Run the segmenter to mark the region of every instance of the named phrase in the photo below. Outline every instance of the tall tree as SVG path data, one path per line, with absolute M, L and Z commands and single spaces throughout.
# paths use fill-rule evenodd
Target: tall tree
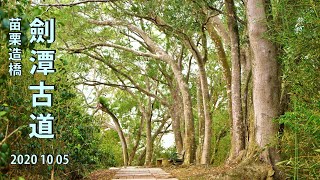
M 231 87 L 232 114 L 231 137 L 232 135 L 231 142 L 231 149 L 230 158 L 232 159 L 238 156 L 241 150 L 243 150 L 245 145 L 244 129 L 243 122 L 242 114 L 241 91 L 241 76 L 240 53 L 240 44 L 238 26 L 236 18 L 236 11 L 235 6 L 233 0 L 225 0 L 225 2 L 227 13 L 227 18 L 229 34 L 230 38 L 232 70 Z
M 265 37 L 268 31 L 268 12 L 270 12 L 270 1 L 266 0 L 248 0 L 246 5 L 247 11 L 249 36 L 250 44 L 253 54 L 252 71 L 253 69 L 253 102 L 255 126 L 255 140 L 257 145 L 261 148 L 266 148 L 261 155 L 261 158 L 266 162 L 274 165 L 279 159 L 279 155 L 274 147 L 268 147 L 269 145 L 277 134 L 278 128 L 277 124 L 271 121 L 279 116 L 280 104 L 280 89 L 279 66 L 277 58 L 276 46 L 269 40 Z

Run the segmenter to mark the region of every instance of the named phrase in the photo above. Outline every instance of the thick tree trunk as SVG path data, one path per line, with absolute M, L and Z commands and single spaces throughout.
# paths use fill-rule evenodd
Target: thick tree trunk
M 230 38 L 232 70 L 231 89 L 232 113 L 231 143 L 231 147 L 230 160 L 231 160 L 238 156 L 240 152 L 245 148 L 245 141 L 243 121 L 242 113 L 241 92 L 241 75 L 240 54 L 240 50 L 239 35 L 235 12 L 234 1 L 232 0 L 225 0 L 226 7 L 228 16 L 227 15 L 229 34 Z
M 198 80 L 197 93 L 197 97 L 198 121 L 198 137 L 199 143 L 198 143 L 196 159 L 197 164 L 200 164 L 201 162 L 201 158 L 203 146 L 204 136 L 204 132 L 205 122 L 204 118 L 203 103 L 202 94 L 200 78 L 199 76 Z
M 146 152 L 146 148 L 144 148 L 142 152 L 138 158 L 138 164 L 139 166 L 143 166 L 145 162 Z
M 252 75 L 251 66 L 251 56 L 249 44 L 245 44 L 245 47 L 240 50 L 242 50 L 241 57 L 241 66 L 243 70 L 242 82 L 244 82 L 243 85 L 242 99 L 243 107 L 243 119 L 244 127 L 245 145 L 245 149 L 248 149 L 249 141 L 249 108 L 252 103 L 251 99 L 250 99 L 252 96 L 249 90 L 252 90 L 252 88 L 249 88 L 249 87 L 251 80 Z
M 172 122 L 172 127 L 174 135 L 176 148 L 176 151 L 180 153 L 183 151 L 183 138 L 182 133 L 183 135 L 182 126 L 183 128 L 182 124 L 183 120 L 180 119 L 183 117 L 183 109 L 182 104 L 183 104 L 180 93 L 180 89 L 179 89 L 176 81 L 170 76 L 165 72 L 161 71 L 165 78 L 168 83 L 169 90 L 172 97 L 172 101 L 169 107 L 169 111 L 171 116 Z
M 179 94 L 179 90 L 175 86 L 171 88 L 170 89 L 173 99 L 173 104 L 172 104 L 170 112 L 172 121 L 172 128 L 174 133 L 176 149 L 180 154 L 183 150 L 183 141 L 181 131 L 181 126 L 180 128 L 181 122 L 180 123 L 181 115 L 181 104 L 182 104 L 180 95 Z
M 172 112 L 171 114 L 175 117 L 172 117 L 172 126 L 174 134 L 176 148 L 177 152 L 181 153 L 183 150 L 183 143 L 180 127 L 180 118 L 181 117 L 177 116 L 176 112 Z
M 264 161 L 274 165 L 279 159 L 279 155 L 274 147 L 268 147 L 267 149 L 268 144 L 272 143 L 278 131 L 278 127 L 276 123 L 272 122 L 273 119 L 279 116 L 280 102 L 280 89 L 279 66 L 276 57 L 276 47 L 272 42 L 265 38 L 267 31 L 267 23 L 266 0 L 247 0 L 247 13 L 248 21 L 249 39 L 253 54 L 253 99 L 255 127 L 256 134 L 255 137 L 256 144 L 261 148 L 266 148 L 261 155 L 261 157 Z

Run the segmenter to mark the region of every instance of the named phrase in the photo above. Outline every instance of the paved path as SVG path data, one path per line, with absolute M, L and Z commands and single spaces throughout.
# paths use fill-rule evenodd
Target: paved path
M 117 172 L 113 179 L 114 180 L 122 180 L 126 179 L 139 180 L 152 180 L 150 179 L 157 180 L 178 180 L 177 178 L 173 178 L 173 176 L 169 173 L 167 173 L 160 168 L 152 168 L 134 167 L 123 167 Z

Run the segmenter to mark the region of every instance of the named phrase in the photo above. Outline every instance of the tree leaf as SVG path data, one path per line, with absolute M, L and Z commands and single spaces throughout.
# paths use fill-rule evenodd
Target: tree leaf
M 0 117 L 5 115 L 7 112 L 5 111 L 1 111 L 0 113 Z

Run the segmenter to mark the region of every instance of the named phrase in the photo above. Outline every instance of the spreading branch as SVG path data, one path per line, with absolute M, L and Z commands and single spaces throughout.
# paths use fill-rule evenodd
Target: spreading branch
M 83 49 L 87 49 L 82 47 L 80 51 L 78 51 L 74 49 L 68 49 L 69 52 L 73 53 L 77 52 L 78 53 L 82 53 L 90 57 L 99 61 L 100 61 L 106 65 L 115 72 L 123 76 L 131 82 L 134 86 L 137 89 L 141 92 L 147 95 L 156 99 L 161 103 L 164 105 L 168 106 L 169 104 L 168 102 L 160 98 L 156 95 L 143 88 L 136 83 L 129 75 L 119 70 L 114 66 L 107 62 L 103 58 L 92 54 L 87 52 L 83 52 Z M 120 87 L 118 86 L 113 86 L 116 87 Z M 96 45 L 91 45 L 94 46 Z
M 103 43 L 96 43 L 89 46 L 87 46 L 79 48 L 60 48 L 60 50 L 66 50 L 72 53 L 81 53 L 85 51 L 86 50 L 92 49 L 98 47 L 110 47 L 123 50 L 129 52 L 130 52 L 138 56 L 150 57 L 152 58 L 159 59 L 159 56 L 154 54 L 139 51 L 129 48 L 128 48 L 124 46 L 119 45 L 112 43 L 107 42 Z
M 86 0 L 84 1 L 75 2 L 63 4 L 59 3 L 60 4 L 40 4 L 32 2 L 33 5 L 42 6 L 57 7 L 62 7 L 71 6 L 69 7 L 81 4 L 89 3 L 94 2 L 113 2 L 117 0 Z

